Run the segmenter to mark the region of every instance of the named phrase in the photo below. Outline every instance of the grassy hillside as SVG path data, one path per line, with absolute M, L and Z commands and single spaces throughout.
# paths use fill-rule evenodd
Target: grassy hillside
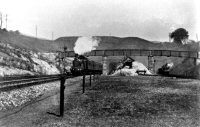
M 129 48 L 129 49 L 131 48 L 135 48 L 148 49 L 149 47 L 153 47 L 154 44 L 155 46 L 155 44 L 151 42 L 140 38 L 134 37 L 121 38 L 117 37 L 103 36 L 96 36 L 97 39 L 100 40 L 100 43 L 98 47 L 96 48 L 99 49 L 121 49 L 126 48 L 124 49 Z M 65 44 L 68 48 L 69 50 L 73 50 L 74 44 L 78 38 L 79 37 L 74 36 L 72 37 L 62 37 L 55 40 L 58 44 Z
M 27 36 L 15 31 L 15 32 L 12 31 L 0 30 L 0 42 L 4 43 L 8 43 L 15 47 L 20 48 L 27 49 L 32 51 L 47 52 L 53 52 L 57 51 L 62 50 L 62 47 L 67 46 L 69 50 L 73 50 L 74 46 L 75 43 L 79 36 L 61 37 L 59 38 L 54 41 L 47 40 L 33 37 Z M 95 36 L 99 41 L 100 39 L 99 47 L 98 45 L 97 49 L 157 49 L 176 50 L 197 50 L 198 47 L 200 47 L 196 45 L 198 44 L 179 46 L 173 43 L 162 43 L 156 42 L 156 43 L 137 37 L 125 37 L 123 38 L 111 36 Z
M 182 50 L 191 51 L 198 50 L 198 48 L 197 43 L 190 44 L 184 45 L 181 46 L 174 43 L 165 42 L 161 43 L 157 42 L 155 43 L 141 38 L 135 37 L 125 37 L 123 38 L 111 36 L 95 36 L 99 41 L 100 39 L 99 47 L 98 45 L 97 49 L 134 49 L 144 49 L 159 50 L 163 49 L 164 50 Z M 69 37 L 61 37 L 55 40 L 55 43 L 59 44 L 60 46 L 64 45 L 68 47 L 68 50 L 73 50 L 74 45 L 76 41 L 79 38 L 76 36 L 73 36 Z
M 14 46 L 14 47 L 28 49 L 28 50 L 37 51 L 43 52 L 44 51 L 55 51 L 59 50 L 59 46 L 55 43 L 52 41 L 47 40 L 43 39 L 39 39 L 39 38 L 37 39 L 33 37 L 28 36 L 20 34 L 19 32 L 15 32 L 9 31 L 9 32 L 4 30 L 0 30 L 0 42 L 4 43 L 8 43 Z

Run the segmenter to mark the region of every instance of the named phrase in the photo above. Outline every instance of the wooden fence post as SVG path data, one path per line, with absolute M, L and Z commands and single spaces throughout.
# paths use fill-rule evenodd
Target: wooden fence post
M 65 83 L 65 77 L 63 76 L 61 77 L 60 86 L 60 116 L 63 117 L 64 113 L 64 97 Z
M 91 79 L 92 77 L 90 72 L 90 87 L 91 85 L 91 81 L 92 83 Z
M 86 92 L 85 91 L 85 70 L 83 73 L 83 78 L 82 89 L 82 93 Z

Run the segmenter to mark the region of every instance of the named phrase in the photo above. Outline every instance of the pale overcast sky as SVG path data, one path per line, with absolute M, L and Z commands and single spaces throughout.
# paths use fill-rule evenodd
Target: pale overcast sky
M 135 36 L 154 41 L 168 41 L 168 34 L 175 29 L 181 27 L 186 28 L 189 32 L 191 39 L 196 40 L 196 34 L 198 34 L 200 40 L 200 23 L 199 8 L 200 4 L 199 0 L 0 0 L 0 11 L 3 15 L 8 14 L 8 30 L 18 30 L 23 33 L 28 35 L 35 36 L 35 27 L 37 24 L 38 32 L 38 37 L 46 38 L 51 39 L 52 32 L 54 32 L 54 39 L 61 36 L 93 36 L 97 35 L 116 36 L 124 37 L 129 36 Z

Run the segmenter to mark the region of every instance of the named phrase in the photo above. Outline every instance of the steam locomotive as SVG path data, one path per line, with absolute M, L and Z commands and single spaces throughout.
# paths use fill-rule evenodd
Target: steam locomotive
M 85 74 L 92 73 L 94 74 L 95 73 L 101 74 L 103 69 L 103 67 L 101 63 L 98 63 L 90 60 L 84 56 L 82 55 L 75 54 L 75 57 L 73 61 L 72 62 L 72 66 L 70 70 L 73 75 L 83 75 L 85 72 Z

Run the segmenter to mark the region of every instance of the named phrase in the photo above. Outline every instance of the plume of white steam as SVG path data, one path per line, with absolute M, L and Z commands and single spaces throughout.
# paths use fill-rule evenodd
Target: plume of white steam
M 80 55 L 91 51 L 94 50 L 95 50 L 99 43 L 99 40 L 95 39 L 97 38 L 91 37 L 79 37 L 75 43 L 74 52 Z

